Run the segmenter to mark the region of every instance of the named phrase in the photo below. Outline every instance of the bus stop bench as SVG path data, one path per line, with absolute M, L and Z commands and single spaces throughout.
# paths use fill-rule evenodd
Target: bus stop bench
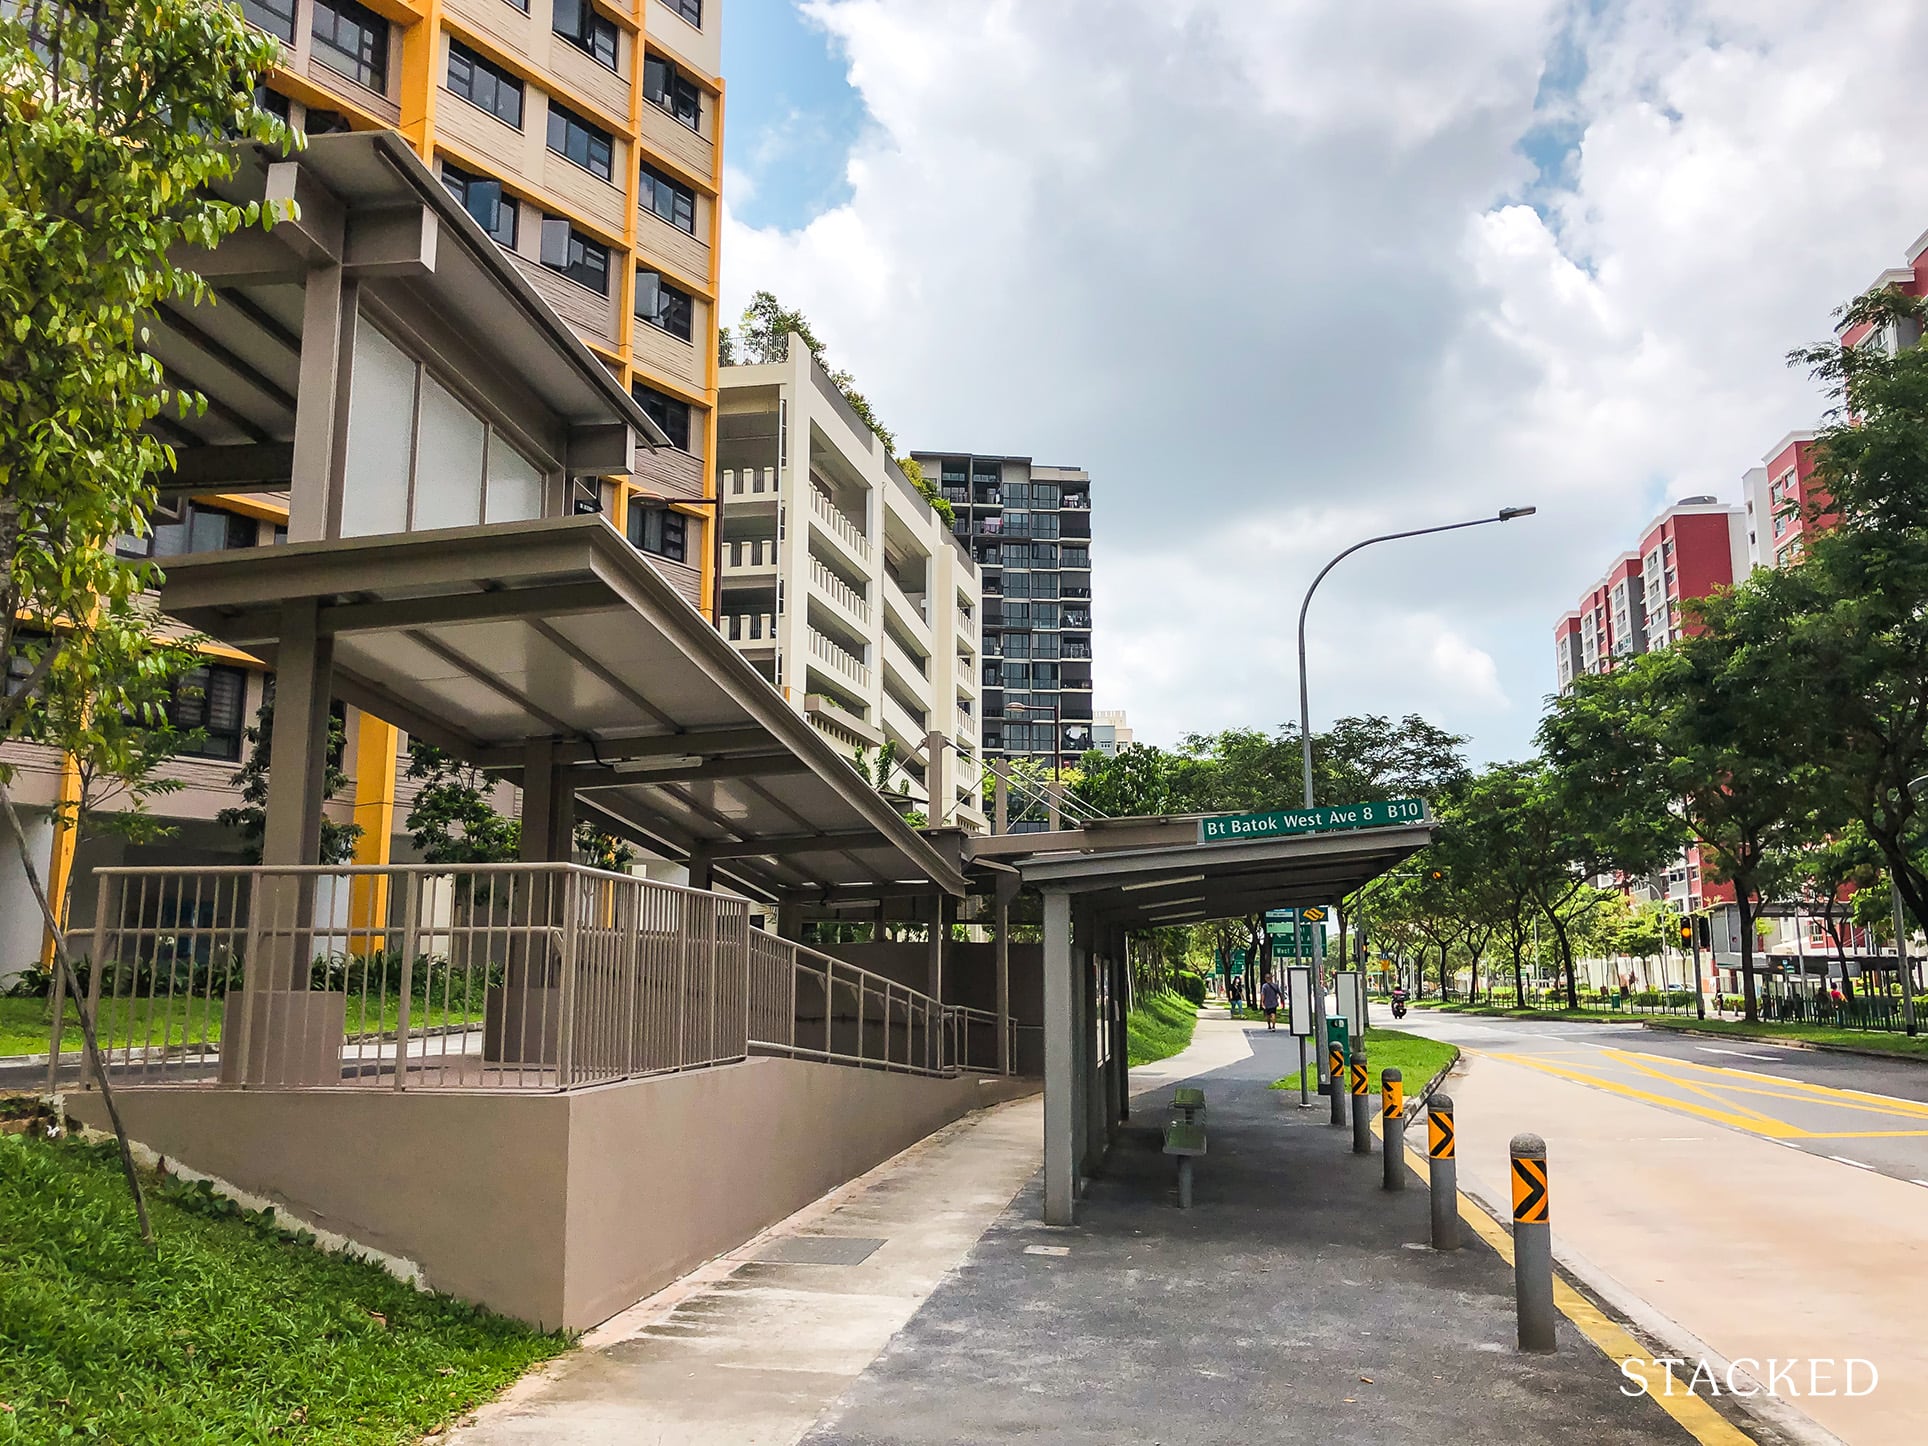
M 1163 1153 L 1177 1158 L 1179 1208 L 1190 1208 L 1192 1200 L 1193 1163 L 1195 1158 L 1206 1154 L 1206 1134 L 1202 1124 L 1176 1118 L 1165 1127 Z
M 1173 1103 L 1174 1119 L 1179 1123 L 1203 1125 L 1205 1117 L 1205 1099 L 1203 1090 L 1195 1087 L 1181 1087 L 1175 1091 Z

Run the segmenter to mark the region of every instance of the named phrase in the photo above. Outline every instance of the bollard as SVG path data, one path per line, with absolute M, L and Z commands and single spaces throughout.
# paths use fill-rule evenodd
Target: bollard
M 1544 1141 L 1535 1134 L 1520 1134 L 1511 1141 L 1514 1265 L 1519 1349 L 1524 1351 L 1551 1352 L 1556 1349 L 1546 1152 Z
M 1405 1185 L 1404 1135 L 1405 1131 L 1403 1085 L 1403 1072 L 1394 1066 L 1382 1072 L 1382 1140 L 1384 1171 L 1383 1188 L 1389 1191 L 1403 1190 Z
M 1330 1094 L 1331 1113 L 1330 1124 L 1335 1127 L 1343 1127 L 1347 1119 L 1346 1068 L 1346 1046 L 1335 1038 L 1331 1043 L 1329 1052 Z
M 1440 1252 L 1460 1249 L 1460 1224 L 1457 1206 L 1454 1107 L 1451 1097 L 1436 1092 L 1428 1101 L 1428 1156 L 1433 1249 Z
M 1351 1116 L 1354 1153 L 1369 1155 L 1371 1151 L 1371 1103 L 1368 1059 L 1364 1048 L 1359 1048 L 1351 1063 Z

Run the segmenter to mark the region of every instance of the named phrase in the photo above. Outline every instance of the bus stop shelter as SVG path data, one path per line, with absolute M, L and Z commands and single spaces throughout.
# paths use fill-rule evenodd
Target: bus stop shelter
M 1129 934 L 1165 925 L 1248 915 L 1268 908 L 1329 903 L 1363 886 L 1431 842 L 1431 822 L 1235 842 L 1198 843 L 1196 819 L 1131 820 L 1122 827 L 1026 836 L 1038 842 L 1035 854 L 1014 854 L 1004 845 L 1002 861 L 1042 894 L 1045 1091 L 1045 1220 L 1052 1225 L 1072 1224 L 1080 1177 L 1096 1168 L 1127 1111 L 1128 1067 L 1125 1044 L 1126 946 Z M 1123 845 L 1106 848 L 1108 833 Z

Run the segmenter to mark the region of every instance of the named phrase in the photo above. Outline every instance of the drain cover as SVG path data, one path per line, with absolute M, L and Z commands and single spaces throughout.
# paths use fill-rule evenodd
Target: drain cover
M 753 1258 L 759 1262 L 813 1265 L 850 1266 L 861 1263 L 886 1241 L 874 1238 L 798 1235 L 775 1240 Z

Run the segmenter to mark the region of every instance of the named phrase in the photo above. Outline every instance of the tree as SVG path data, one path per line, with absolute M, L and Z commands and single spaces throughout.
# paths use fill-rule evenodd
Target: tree
M 257 711 L 256 722 L 244 732 L 249 756 L 229 781 L 241 789 L 242 803 L 217 812 L 216 822 L 239 832 L 247 859 L 253 863 L 261 863 L 272 760 L 274 705 L 271 695 Z M 318 862 L 334 866 L 351 862 L 363 830 L 359 824 L 341 824 L 325 817 L 321 820 Z M 340 761 L 345 747 L 345 727 L 340 717 L 331 715 L 324 773 L 323 799 L 332 799 L 349 781 Z
M 1740 924 L 1745 1013 L 1749 1021 L 1759 1018 L 1752 921 L 1774 850 L 1807 842 L 1827 794 L 1820 767 L 1782 719 L 1812 704 L 1799 678 L 1791 675 L 1777 637 L 1759 635 L 1758 616 L 1730 594 L 1716 594 L 1694 608 L 1700 630 L 1663 650 L 1627 660 L 1609 674 L 1583 676 L 1557 703 L 1542 726 L 1541 739 L 1577 817 L 1593 828 L 1623 835 L 1666 828 L 1657 821 L 1670 816 L 1701 849 L 1704 869 L 1714 880 L 1733 884 Z M 1663 859 L 1649 852 L 1621 864 L 1627 874 L 1651 873 Z
M 1634 907 L 1619 922 L 1614 935 L 1613 944 L 1617 953 L 1641 961 L 1644 987 L 1654 987 L 1650 970 L 1653 961 L 1663 955 L 1677 923 L 1677 916 L 1663 900 L 1648 900 Z
M 1847 942 L 1854 925 L 1854 905 L 1862 894 L 1873 894 L 1887 910 L 1890 896 L 1881 867 L 1881 854 L 1858 823 L 1851 821 L 1817 843 L 1775 850 L 1764 872 L 1775 895 L 1792 899 L 1808 913 L 1821 915 L 1823 931 L 1834 950 L 1846 997 L 1853 998 L 1854 983 L 1848 968 Z
M 1809 505 L 1802 560 L 1795 566 L 1764 575 L 1749 588 L 1748 609 L 1779 629 L 1789 671 L 1810 691 L 1804 707 L 1788 719 L 1826 765 L 1832 786 L 1884 859 L 1909 912 L 1928 927 L 1928 863 L 1924 863 L 1924 798 L 1910 785 L 1928 774 L 1928 348 L 1903 344 L 1890 353 L 1885 340 L 1919 334 L 1928 307 L 1891 286 L 1867 292 L 1842 310 L 1843 327 L 1872 327 L 1874 343 L 1849 348 L 1832 341 L 1795 351 L 1788 359 L 1825 383 L 1837 404 L 1814 446 L 1816 495 Z
M 735 364 L 739 343 L 743 361 L 748 364 L 775 364 L 787 360 L 789 335 L 796 334 L 858 417 L 885 448 L 887 457 L 894 461 L 947 526 L 955 523 L 955 511 L 939 490 L 925 479 L 920 466 L 910 457 L 898 457 L 895 435 L 879 420 L 867 398 L 857 389 L 854 376 L 846 370 L 830 367 L 826 349 L 802 311 L 785 307 L 771 291 L 758 290 L 744 309 L 734 341 L 727 330 L 720 332 L 720 347 L 726 358 L 720 365 Z
M 115 538 L 147 531 L 156 474 L 173 466 L 170 450 L 148 427 L 166 407 L 184 415 L 205 403 L 174 385 L 144 346 L 145 320 L 161 303 L 206 300 L 209 288 L 179 257 L 267 218 L 257 206 L 227 203 L 212 187 L 234 174 L 238 153 L 224 137 L 286 147 L 291 132 L 253 100 L 256 78 L 279 59 L 278 42 L 244 23 L 237 9 L 205 0 L 23 0 L 0 11 L 0 559 L 0 661 L 20 660 L 19 676 L 0 696 L 0 743 L 21 739 L 56 666 L 70 670 L 70 695 L 105 699 L 143 669 L 143 644 L 158 648 L 140 603 L 158 574 L 117 556 Z M 2 771 L 0 804 L 51 934 L 66 988 L 79 999 L 61 917 L 41 886 Z M 93 1021 L 82 1004 L 82 1031 L 117 1136 L 145 1238 L 151 1231 L 110 1087 L 100 1073 Z
M 419 739 L 410 738 L 407 778 L 421 784 L 404 824 L 425 862 L 436 864 L 466 864 L 508 862 L 520 857 L 521 822 L 497 812 L 490 799 L 491 783 L 480 770 L 463 764 L 442 750 Z

